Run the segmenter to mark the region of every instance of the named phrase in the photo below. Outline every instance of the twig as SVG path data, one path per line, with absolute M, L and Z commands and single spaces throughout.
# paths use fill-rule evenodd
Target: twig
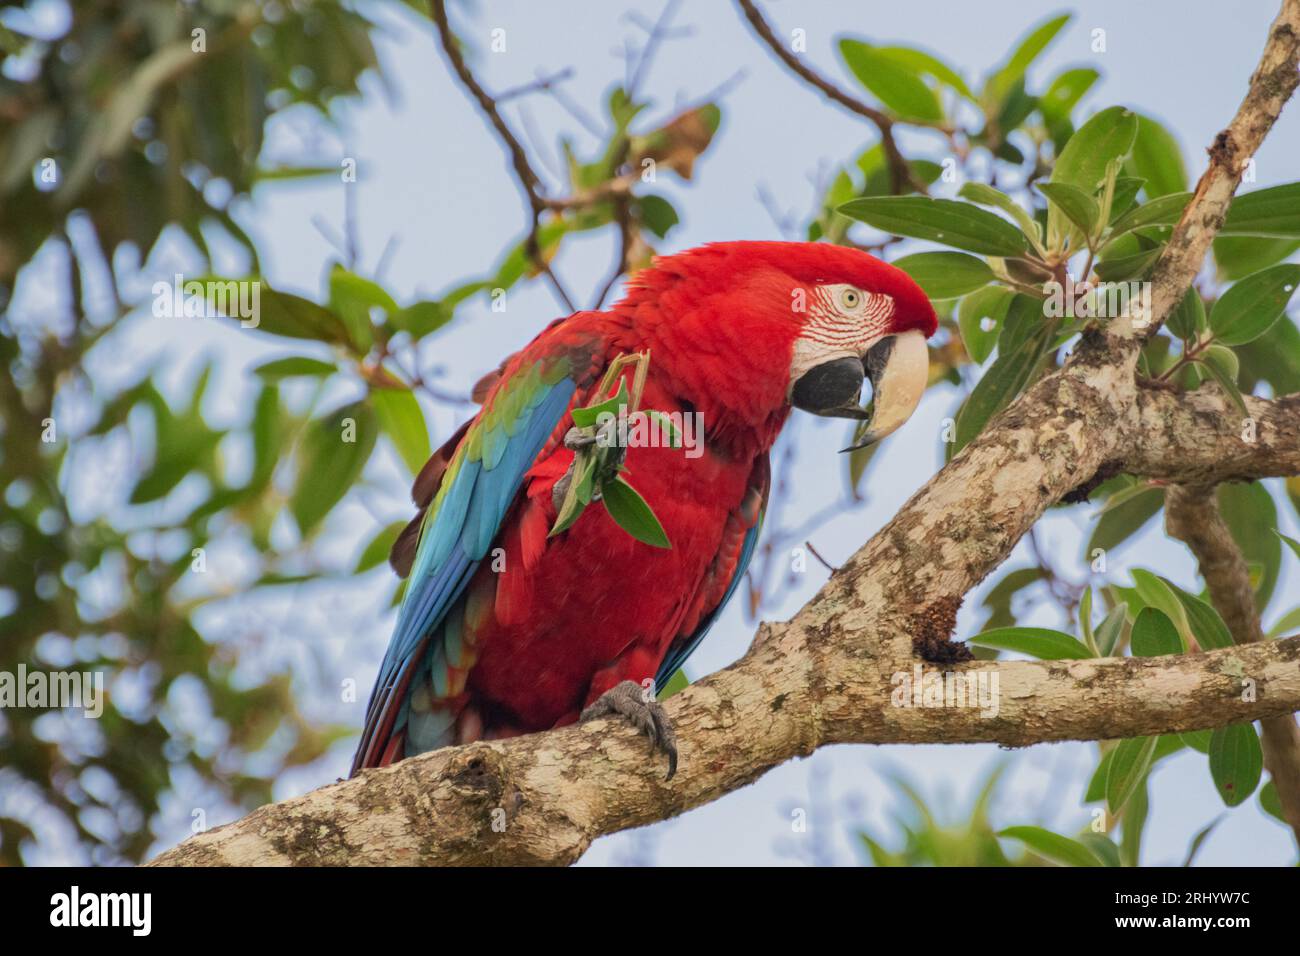
M 813 556 L 828 570 L 833 573 L 837 571 L 838 567 L 832 564 L 823 557 L 812 544 L 810 540 L 805 540 L 804 545 Z
M 646 44 L 641 49 L 626 88 L 626 92 L 629 100 L 634 100 L 638 92 L 659 45 L 670 35 L 669 25 L 681 0 L 668 0 L 652 28 L 649 29 Z M 645 24 L 636 17 L 632 17 L 633 22 L 645 29 Z
M 450 27 L 444 0 L 430 0 L 431 16 L 435 24 L 444 53 L 461 84 L 472 96 L 507 149 L 517 179 L 524 192 L 531 211 L 531 221 L 525 241 L 526 254 L 540 273 L 546 276 L 563 305 L 571 312 L 575 310 L 573 300 L 541 254 L 538 237 L 541 215 L 547 207 L 542 194 L 540 181 L 530 164 L 523 146 L 504 120 L 494 100 L 478 82 L 466 63 Z
M 498 107 L 510 100 L 542 91 L 552 92 L 556 85 L 572 78 L 574 71 L 572 67 L 568 67 L 558 72 L 548 75 L 540 75 L 532 82 L 508 89 L 497 94 L 495 100 Z
M 894 119 L 885 113 L 847 94 L 805 64 L 780 41 L 752 0 L 736 0 L 743 14 L 757 35 L 789 69 L 834 102 L 873 123 L 880 133 L 882 146 L 890 172 L 892 193 L 902 193 L 909 184 L 917 193 L 928 194 L 928 186 L 917 177 L 899 150 L 893 135 Z

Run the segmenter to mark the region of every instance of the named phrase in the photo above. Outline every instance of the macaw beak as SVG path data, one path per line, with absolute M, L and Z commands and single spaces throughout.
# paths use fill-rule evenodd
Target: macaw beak
M 929 359 L 926 338 L 920 331 L 914 330 L 883 339 L 871 348 L 863 361 L 867 376 L 872 384 L 873 395 L 868 425 L 854 444 L 842 450 L 848 452 L 872 445 L 896 430 L 909 419 L 918 406 L 929 380 Z
M 869 414 L 857 404 L 866 374 L 865 362 L 856 357 L 847 356 L 812 367 L 795 382 L 791 392 L 791 405 L 819 416 L 847 418 L 867 421 Z

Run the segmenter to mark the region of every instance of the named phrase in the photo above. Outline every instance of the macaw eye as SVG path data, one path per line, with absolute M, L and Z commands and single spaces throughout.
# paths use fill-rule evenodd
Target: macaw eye
M 856 310 L 862 304 L 862 295 L 857 289 L 847 288 L 840 291 L 840 303 L 843 308 L 850 311 Z

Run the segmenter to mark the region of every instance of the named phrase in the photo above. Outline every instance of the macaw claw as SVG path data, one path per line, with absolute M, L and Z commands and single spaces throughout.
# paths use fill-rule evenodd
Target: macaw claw
M 652 698 L 647 699 L 648 692 L 640 685 L 630 680 L 625 680 L 614 686 L 581 712 L 579 719 L 582 723 L 616 714 L 625 718 L 641 733 L 650 739 L 652 750 L 659 750 L 667 755 L 669 767 L 665 781 L 671 780 L 676 773 L 678 756 L 674 729 L 662 705 Z

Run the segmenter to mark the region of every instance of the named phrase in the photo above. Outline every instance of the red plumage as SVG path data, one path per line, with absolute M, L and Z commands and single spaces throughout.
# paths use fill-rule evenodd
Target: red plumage
M 552 493 L 575 456 L 561 441 L 573 422 L 565 412 L 529 468 L 493 539 L 495 560 L 480 563 L 448 614 L 461 628 L 443 662 L 420 645 L 420 658 L 392 691 L 415 716 L 437 711 L 451 723 L 440 744 L 535 731 L 574 721 L 582 709 L 619 682 L 652 680 L 668 652 L 699 635 L 739 574 L 745 537 L 758 523 L 768 487 L 768 453 L 791 409 L 791 362 L 810 317 L 792 306 L 801 290 L 813 296 L 821 285 L 846 284 L 890 300 L 893 310 L 877 333 L 934 332 L 936 315 L 923 293 L 904 273 L 854 249 L 807 243 L 743 242 L 711 245 L 666 258 L 630 278 L 627 296 L 607 311 L 578 313 L 551 325 L 475 390 L 488 412 L 509 381 L 548 356 L 568 355 L 577 387 L 569 407 L 589 404 L 605 368 L 620 354 L 651 352 L 642 408 L 701 415 L 705 430 L 698 458 L 685 448 L 633 447 L 627 450 L 628 479 L 652 507 L 673 546 L 665 551 L 639 542 L 617 525 L 601 507 L 588 507 L 568 532 L 548 537 L 557 515 Z M 358 766 L 382 765 L 409 753 L 404 718 L 389 711 L 378 720 L 383 688 L 375 696 Z M 457 448 L 470 439 L 467 422 L 423 469 L 413 492 L 422 514 L 437 492 Z M 410 569 L 421 527 L 418 516 L 394 548 L 393 565 L 403 574 Z M 424 658 L 447 671 L 432 678 L 421 670 Z

